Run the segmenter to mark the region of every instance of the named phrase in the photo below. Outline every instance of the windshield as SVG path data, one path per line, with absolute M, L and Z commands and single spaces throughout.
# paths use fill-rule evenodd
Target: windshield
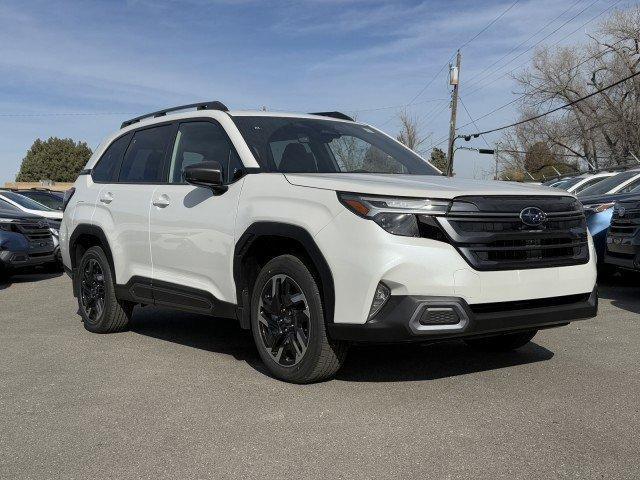
M 58 210 L 62 210 L 63 200 L 63 196 L 52 193 L 37 191 L 28 191 L 22 192 L 21 190 L 20 195 L 27 197 L 51 209 Z
M 16 211 L 20 211 L 18 208 L 1 198 L 0 199 L 0 211 L 2 211 L 2 210 L 15 212 Z
M 578 196 L 582 197 L 592 195 L 600 195 L 605 194 L 619 185 L 639 174 L 640 172 L 636 171 L 627 171 L 607 178 L 604 180 L 581 191 Z
M 571 179 L 566 179 L 551 185 L 552 187 L 561 189 L 565 190 L 569 190 L 568 189 L 583 179 L 581 178 L 569 178 Z
M 45 211 L 50 211 L 53 210 L 35 201 L 20 194 L 14 192 L 6 191 L 1 191 L 0 195 L 5 198 L 16 203 L 24 208 L 32 210 Z
M 324 120 L 285 117 L 237 116 L 233 119 L 253 153 L 262 168 L 271 172 L 294 173 L 375 173 L 429 175 L 440 175 L 439 171 L 413 152 L 385 135 L 369 127 L 353 123 Z

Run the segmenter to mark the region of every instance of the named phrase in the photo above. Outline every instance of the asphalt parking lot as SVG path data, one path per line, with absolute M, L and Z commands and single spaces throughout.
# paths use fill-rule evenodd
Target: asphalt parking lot
M 135 309 L 131 331 L 109 335 L 92 335 L 81 326 L 67 276 L 24 275 L 0 287 L 0 477 L 5 479 L 239 478 L 640 478 L 640 287 L 619 279 L 601 287 L 600 313 L 597 319 L 542 332 L 519 352 L 487 356 L 456 342 L 426 346 L 353 348 L 336 380 L 304 387 L 286 384 L 266 376 L 249 336 L 233 322 L 151 308 Z

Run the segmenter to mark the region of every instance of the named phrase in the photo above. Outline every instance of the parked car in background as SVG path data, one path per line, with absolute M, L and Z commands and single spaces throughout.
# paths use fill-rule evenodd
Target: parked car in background
M 0 204 L 0 277 L 6 277 L 18 270 L 42 265 L 51 266 L 56 265 L 55 247 L 48 220 L 34 215 L 22 212 L 16 209 L 4 208 L 4 204 Z
M 616 175 L 616 172 L 599 172 L 601 173 L 591 174 L 588 173 L 566 179 L 551 185 L 553 187 L 562 189 L 570 193 L 577 194 L 590 187 L 612 176 Z
M 578 195 L 580 197 L 601 196 L 602 195 L 622 193 L 628 193 L 640 185 L 640 169 L 634 169 L 618 173 L 582 190 Z
M 607 234 L 611 223 L 615 202 L 640 195 L 640 185 L 635 187 L 631 192 L 610 194 L 592 195 L 588 196 L 578 195 L 578 198 L 583 205 L 588 229 L 592 236 L 599 266 L 604 265 L 604 255 L 606 247 L 606 242 Z
M 11 189 L 12 192 L 18 193 L 35 201 L 53 210 L 62 211 L 64 195 L 64 193 L 50 190 L 48 189 L 32 188 L 30 189 Z
M 49 207 L 20 193 L 9 190 L 0 190 L 0 199 L 15 206 L 23 212 L 54 220 L 61 221 L 63 214 L 62 210 L 57 210 Z
M 606 247 L 605 262 L 609 265 L 628 270 L 640 271 L 640 195 L 636 195 L 617 202 L 612 212 L 612 216 L 611 225 L 606 240 Z
M 61 221 L 62 211 L 54 211 L 29 198 L 17 193 L 4 190 L 0 190 L 0 209 L 23 213 L 33 215 L 46 221 L 54 242 L 55 256 L 58 265 L 61 269 L 62 265 L 59 244 L 59 232 Z M 10 198 L 14 199 L 11 202 Z M 32 208 L 24 206 L 27 205 Z

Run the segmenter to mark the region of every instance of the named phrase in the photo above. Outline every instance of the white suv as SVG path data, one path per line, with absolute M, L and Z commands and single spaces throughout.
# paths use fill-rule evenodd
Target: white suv
M 337 112 L 312 114 L 230 111 L 218 101 L 172 108 L 127 121 L 97 149 L 67 197 L 60 235 L 64 263 L 73 283 L 85 327 L 92 332 L 114 332 L 126 327 L 135 304 L 150 304 L 237 319 L 242 328 L 251 330 L 261 358 L 276 377 L 299 384 L 329 378 L 340 368 L 350 343 L 433 341 L 458 337 L 477 347 L 509 350 L 526 344 L 538 330 L 596 316 L 597 307 L 595 255 L 580 203 L 573 196 L 555 189 L 499 182 L 448 179 L 427 162 L 384 133 Z

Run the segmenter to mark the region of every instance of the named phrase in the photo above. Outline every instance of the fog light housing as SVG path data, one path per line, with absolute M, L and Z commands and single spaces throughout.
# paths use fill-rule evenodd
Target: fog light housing
M 382 308 L 386 304 L 390 297 L 390 290 L 384 283 L 380 282 L 377 286 L 374 295 L 369 314 L 368 319 L 372 319 Z

